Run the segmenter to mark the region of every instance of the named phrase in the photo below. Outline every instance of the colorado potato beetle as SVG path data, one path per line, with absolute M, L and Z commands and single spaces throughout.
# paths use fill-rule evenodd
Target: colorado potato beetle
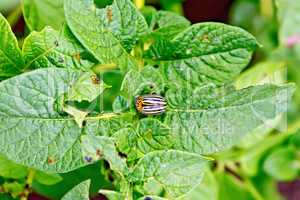
M 137 111 L 145 115 L 159 115 L 164 113 L 166 108 L 167 103 L 166 102 L 164 97 L 157 95 L 151 94 L 147 94 L 149 95 L 144 95 L 136 97 L 135 102 L 135 104 Z

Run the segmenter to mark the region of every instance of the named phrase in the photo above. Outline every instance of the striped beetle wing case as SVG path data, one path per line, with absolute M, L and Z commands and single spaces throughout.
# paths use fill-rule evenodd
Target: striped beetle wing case
M 158 95 L 154 95 L 150 94 L 152 95 L 144 95 L 136 97 L 135 102 L 135 104 L 137 111 L 145 115 L 160 115 L 164 113 L 167 105 L 164 97 Z

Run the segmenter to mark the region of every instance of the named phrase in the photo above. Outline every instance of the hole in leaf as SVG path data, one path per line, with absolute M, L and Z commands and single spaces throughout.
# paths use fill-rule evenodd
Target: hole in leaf
M 93 158 L 89 156 L 85 156 L 84 158 L 86 162 L 91 163 L 93 159 L 91 159 Z
M 153 30 L 159 29 L 159 24 L 157 23 L 155 23 L 153 27 Z
M 152 66 L 155 68 L 159 68 L 159 65 L 155 64 L 157 65 Z
M 63 57 L 59 57 L 58 62 L 63 63 L 64 63 L 64 58 Z
M 127 155 L 121 152 L 118 152 L 118 155 L 122 158 L 127 158 Z
M 59 46 L 59 42 L 56 40 L 55 39 L 54 44 L 57 48 Z
M 105 159 L 103 165 L 105 169 L 110 169 L 110 165 L 109 164 Z
M 86 121 L 85 119 L 82 123 L 82 127 L 85 127 L 87 122 Z

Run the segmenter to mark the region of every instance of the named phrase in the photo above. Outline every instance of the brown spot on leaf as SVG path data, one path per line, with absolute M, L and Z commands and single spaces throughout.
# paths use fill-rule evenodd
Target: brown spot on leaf
M 110 7 L 107 9 L 107 13 L 105 14 L 107 14 L 107 18 L 109 22 L 112 22 L 113 12 L 112 14 L 112 9 Z
M 52 164 L 56 162 L 55 158 L 51 156 L 50 155 L 47 159 L 47 163 L 50 164 Z
M 96 155 L 100 157 L 104 154 L 100 151 L 102 150 L 97 149 L 96 151 Z
M 210 42 L 210 38 L 208 34 L 203 34 L 205 35 L 200 36 L 200 40 L 203 42 L 209 43 Z

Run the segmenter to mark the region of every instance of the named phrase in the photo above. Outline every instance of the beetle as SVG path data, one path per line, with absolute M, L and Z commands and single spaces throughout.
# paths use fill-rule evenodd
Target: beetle
M 165 98 L 159 95 L 153 94 L 148 94 L 146 95 L 142 95 L 135 98 L 135 104 L 137 111 L 145 115 L 160 115 L 164 113 L 166 109 L 167 104 Z

